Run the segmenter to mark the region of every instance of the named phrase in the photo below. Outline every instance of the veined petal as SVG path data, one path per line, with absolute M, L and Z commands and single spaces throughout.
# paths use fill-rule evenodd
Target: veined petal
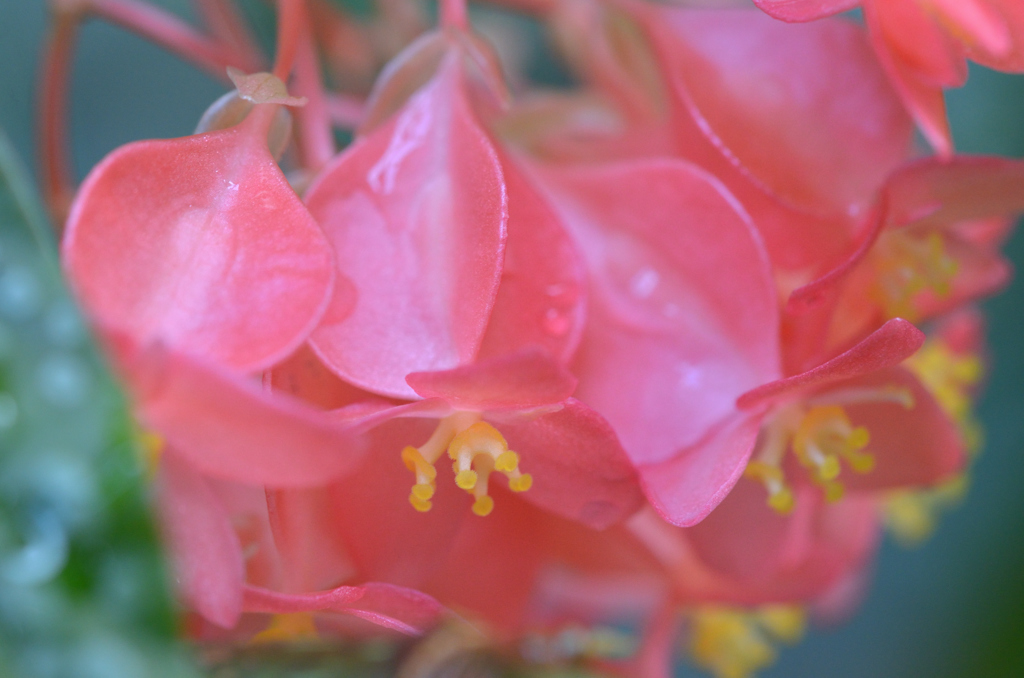
M 70 215 L 62 247 L 64 265 L 81 302 L 95 320 L 130 335 L 138 343 L 156 342 L 244 372 L 260 370 L 294 351 L 319 321 L 332 294 L 336 275 L 330 246 L 321 230 L 287 182 L 250 120 L 260 111 L 258 106 L 246 121 L 231 129 L 179 139 L 136 142 L 114 152 L 95 168 L 83 184 Z
M 331 309 L 310 340 L 312 347 L 331 369 L 353 384 L 384 395 L 408 398 L 416 396 L 404 379 L 409 372 L 450 369 L 474 360 L 480 347 L 501 278 L 507 219 L 506 192 L 497 153 L 472 113 L 465 91 L 458 50 L 448 55 L 435 76 L 389 122 L 378 127 L 339 157 L 305 196 L 308 205 L 334 246 L 340 267 L 352 276 L 358 295 L 350 316 L 336 316 Z

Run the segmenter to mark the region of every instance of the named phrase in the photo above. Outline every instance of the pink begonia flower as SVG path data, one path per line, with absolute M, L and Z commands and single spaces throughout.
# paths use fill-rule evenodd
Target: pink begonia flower
M 424 36 L 399 57 L 374 94 L 377 109 L 397 106 L 397 111 L 366 134 L 329 166 L 305 196 L 308 206 L 333 243 L 340 267 L 350 275 L 358 292 L 353 310 L 329 311 L 309 342 L 326 365 L 346 380 L 370 391 L 403 399 L 417 397 L 405 377 L 412 372 L 446 370 L 531 345 L 544 347 L 561 362 L 569 359 L 580 337 L 585 299 L 583 269 L 566 234 L 551 211 L 481 127 L 472 101 L 498 88 L 479 81 L 471 36 L 451 32 Z M 396 105 L 394 91 L 415 87 L 431 62 L 437 70 L 406 102 Z
M 893 174 L 885 184 L 867 229 L 858 242 L 852 244 L 848 258 L 816 280 L 796 290 L 788 298 L 785 316 L 794 340 L 785 361 L 791 369 L 803 369 L 861 339 L 887 319 L 899 316 L 923 322 L 995 292 L 1007 284 L 1011 269 L 999 250 L 1013 225 L 1012 217 L 1024 211 L 1024 163 L 992 157 L 960 157 L 947 161 L 927 159 L 908 164 Z
M 189 597 L 199 609 L 221 611 L 230 592 L 236 602 L 244 580 L 244 612 L 316 613 L 318 627 L 323 610 L 345 611 L 400 631 L 421 628 L 440 612 L 434 599 L 452 608 L 473 611 L 502 630 L 519 629 L 526 613 L 537 570 L 561 548 L 563 540 L 543 536 L 549 531 L 574 532 L 606 527 L 634 513 L 643 501 L 633 469 L 610 427 L 596 413 L 569 397 L 576 380 L 538 348 L 444 372 L 414 374 L 408 378 L 425 400 L 397 405 L 352 388 L 331 375 L 310 350 L 304 350 L 270 373 L 269 386 L 336 410 L 330 415 L 368 432 L 369 451 L 357 471 L 326 486 L 306 489 L 266 489 L 266 502 L 249 490 L 219 486 L 219 509 L 208 499 L 197 509 L 215 517 L 203 535 L 183 529 L 183 551 L 204 568 Z M 469 498 L 458 491 L 459 474 L 438 467 L 425 481 L 433 486 L 427 499 L 409 491 L 419 484 L 433 450 L 459 444 L 458 434 L 468 431 L 479 448 L 467 468 L 478 474 L 473 485 L 461 484 Z M 223 526 L 229 514 L 240 524 L 266 524 L 260 529 L 247 528 L 245 549 L 257 553 L 240 580 L 238 536 Z M 516 468 L 503 467 L 492 442 L 515 449 Z M 500 471 L 509 477 L 510 493 L 492 479 Z M 533 480 L 524 484 L 520 468 L 531 472 Z M 341 587 L 339 582 L 375 582 Z M 219 588 L 209 582 L 218 575 L 222 580 Z
M 874 49 L 905 103 L 928 140 L 941 155 L 951 155 L 953 147 L 943 96 L 943 88 L 963 86 L 967 78 L 967 58 L 994 69 L 1011 72 L 1024 72 L 1024 6 L 1015 0 L 754 0 L 755 4 L 771 15 L 785 21 L 802 23 L 862 6 Z

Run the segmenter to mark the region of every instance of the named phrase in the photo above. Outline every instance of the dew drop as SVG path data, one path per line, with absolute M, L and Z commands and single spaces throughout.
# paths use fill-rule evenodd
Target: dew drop
M 543 328 L 546 333 L 553 337 L 561 337 L 567 334 L 571 326 L 571 320 L 568 314 L 556 308 L 549 308 L 545 313 L 543 321 Z
M 629 288 L 634 297 L 638 299 L 647 299 L 653 294 L 660 281 L 660 276 L 657 271 L 649 267 L 644 267 L 637 271 L 632 277 L 629 282 Z

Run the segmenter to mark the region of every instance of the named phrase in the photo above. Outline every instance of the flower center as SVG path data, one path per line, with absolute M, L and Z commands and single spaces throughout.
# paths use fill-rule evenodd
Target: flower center
M 951 283 L 958 270 L 958 262 L 948 254 L 944 237 L 939 231 L 932 231 L 925 235 L 919 235 L 903 232 L 893 232 L 882 235 L 877 246 L 875 295 L 889 317 L 902 317 L 912 321 L 919 315 L 913 303 L 918 294 L 928 290 L 940 297 L 947 296 L 951 290 Z
M 795 499 L 782 467 L 787 452 L 791 450 L 802 466 L 808 470 L 811 480 L 823 490 L 828 501 L 833 502 L 840 500 L 844 492 L 843 484 L 838 480 L 844 465 L 855 473 L 864 474 L 871 472 L 875 465 L 875 457 L 864 450 L 870 442 L 870 432 L 863 426 L 853 426 L 843 406 L 862 402 L 890 402 L 910 409 L 914 404 L 909 391 L 899 388 L 884 387 L 876 389 L 863 388 L 839 390 L 781 409 L 764 428 L 757 456 L 747 464 L 745 475 L 762 483 L 768 494 L 768 505 L 779 513 L 788 514 L 794 507 Z
M 481 420 L 478 413 L 459 412 L 442 419 L 428 441 L 419 447 L 408 446 L 402 450 L 402 459 L 408 469 L 415 474 L 416 481 L 408 499 L 416 511 L 427 512 L 432 506 L 431 500 L 436 490 L 436 463 L 446 450 L 452 460 L 456 485 L 474 497 L 473 512 L 480 516 L 487 516 L 493 509 L 494 501 L 488 494 L 489 477 L 495 471 L 505 474 L 511 491 L 524 492 L 532 487 L 532 477 L 519 471 L 519 455 L 510 450 L 503 436 L 491 425 Z

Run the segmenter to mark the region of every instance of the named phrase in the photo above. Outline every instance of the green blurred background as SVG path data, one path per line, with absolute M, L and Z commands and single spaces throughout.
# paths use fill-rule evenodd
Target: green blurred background
M 1024 676 L 1024 279 L 1017 279 L 1006 292 L 984 304 L 989 313 L 993 371 L 979 408 L 986 429 L 987 445 L 976 467 L 972 489 L 963 507 L 948 514 L 933 537 L 918 549 L 906 550 L 887 541 L 877 562 L 872 587 L 861 610 L 849 622 L 831 629 L 815 628 L 797 648 L 784 650 L 778 665 L 763 674 L 767 678 L 814 676 L 838 678 L 989 677 Z M 83 31 L 77 53 L 72 91 L 71 134 L 79 177 L 111 149 L 135 139 L 180 136 L 190 133 L 205 107 L 225 90 L 219 83 L 136 37 L 101 22 L 91 22 Z M 44 0 L 0 0 L 0 123 L 25 161 L 34 169 L 35 77 L 47 18 Z M 958 148 L 964 152 L 1024 156 L 1024 79 L 973 68 L 969 86 L 948 96 Z M 1008 245 L 1008 256 L 1024 268 L 1024 233 L 1018 231 Z M 186 0 L 173 0 L 160 3 L 188 15 Z M 697 675 L 684 666 L 679 675 Z

